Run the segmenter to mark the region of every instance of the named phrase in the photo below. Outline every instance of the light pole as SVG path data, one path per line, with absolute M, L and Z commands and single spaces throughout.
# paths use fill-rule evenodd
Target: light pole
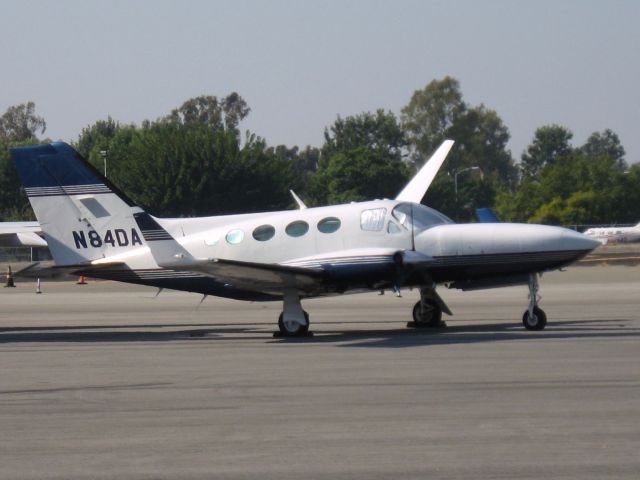
M 480 167 L 478 166 L 470 166 L 472 167 L 468 167 L 456 170 L 454 173 L 454 187 L 456 203 L 457 205 L 458 197 L 458 180 L 457 182 L 458 175 L 467 171 L 479 171 L 482 176 L 482 171 Z
M 107 176 L 107 151 L 105 150 L 101 150 L 100 153 L 101 158 L 103 159 L 104 169 L 104 173 L 105 179 Z

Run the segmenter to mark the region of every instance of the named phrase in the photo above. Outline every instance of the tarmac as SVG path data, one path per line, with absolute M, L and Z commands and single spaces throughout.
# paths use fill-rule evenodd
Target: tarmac
M 36 294 L 34 281 L 17 280 L 17 288 L 0 288 L 0 479 L 298 479 L 403 479 L 407 478 L 540 479 L 639 479 L 640 473 L 640 271 L 637 266 L 598 266 L 545 274 L 541 280 L 541 305 L 550 320 L 544 332 L 526 332 L 520 321 L 528 301 L 526 286 L 468 292 L 439 289 L 453 311 L 445 330 L 429 331 L 405 328 L 418 292 L 403 291 L 403 298 L 373 293 L 304 301 L 315 337 L 300 339 L 273 339 L 280 304 L 245 303 L 206 297 L 180 292 L 163 291 L 157 298 L 155 289 L 108 282 L 42 282 L 42 294 Z

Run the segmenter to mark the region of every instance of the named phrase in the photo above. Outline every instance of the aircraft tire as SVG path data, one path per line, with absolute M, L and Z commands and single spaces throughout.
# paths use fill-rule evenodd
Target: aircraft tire
M 306 322 L 304 326 L 297 323 L 293 324 L 293 323 L 286 324 L 283 319 L 283 313 L 280 314 L 278 322 L 278 326 L 281 334 L 283 336 L 291 337 L 296 336 L 304 336 L 308 334 L 309 330 L 309 314 L 305 311 L 303 311 Z
M 446 325 L 442 320 L 442 311 L 439 305 L 434 301 L 429 299 L 425 301 L 427 308 L 425 312 L 421 312 L 421 302 L 419 301 L 414 305 L 412 313 L 414 319 L 412 326 L 416 328 L 427 328 L 442 327 Z
M 528 309 L 524 312 L 522 321 L 524 326 L 527 330 L 534 331 L 539 331 L 544 329 L 547 322 L 547 318 L 545 312 L 536 305 L 533 309 L 533 318 L 530 318 Z

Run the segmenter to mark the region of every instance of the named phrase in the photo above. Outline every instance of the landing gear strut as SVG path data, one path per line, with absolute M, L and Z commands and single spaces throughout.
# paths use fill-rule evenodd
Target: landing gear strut
M 274 337 L 285 337 L 308 336 L 314 335 L 309 330 L 309 316 L 307 312 L 302 309 L 299 295 L 296 290 L 287 290 L 284 292 L 283 305 L 283 312 L 280 314 L 278 322 L 279 332 L 274 333 Z
M 537 273 L 533 273 L 529 275 L 528 288 L 529 286 L 529 296 L 530 300 L 528 308 L 524 313 L 522 321 L 524 326 L 527 330 L 538 331 L 542 330 L 546 327 L 547 320 L 545 312 L 537 305 L 540 298 L 538 294 L 539 286 Z
M 421 299 L 415 305 L 412 312 L 413 318 L 413 322 L 409 322 L 406 326 L 416 328 L 442 328 L 446 327 L 446 323 L 442 319 L 443 307 L 444 303 L 437 294 L 434 287 L 429 288 L 423 287 L 420 289 Z M 450 312 L 445 304 L 446 313 L 450 314 Z

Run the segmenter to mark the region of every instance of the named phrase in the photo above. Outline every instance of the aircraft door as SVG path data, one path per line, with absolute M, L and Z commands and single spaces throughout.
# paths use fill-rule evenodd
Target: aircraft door
M 406 203 L 395 207 L 389 215 L 387 221 L 387 234 L 391 237 L 397 237 L 398 247 L 409 250 L 413 250 L 415 247 L 415 233 L 413 225 L 413 211 L 412 204 Z

